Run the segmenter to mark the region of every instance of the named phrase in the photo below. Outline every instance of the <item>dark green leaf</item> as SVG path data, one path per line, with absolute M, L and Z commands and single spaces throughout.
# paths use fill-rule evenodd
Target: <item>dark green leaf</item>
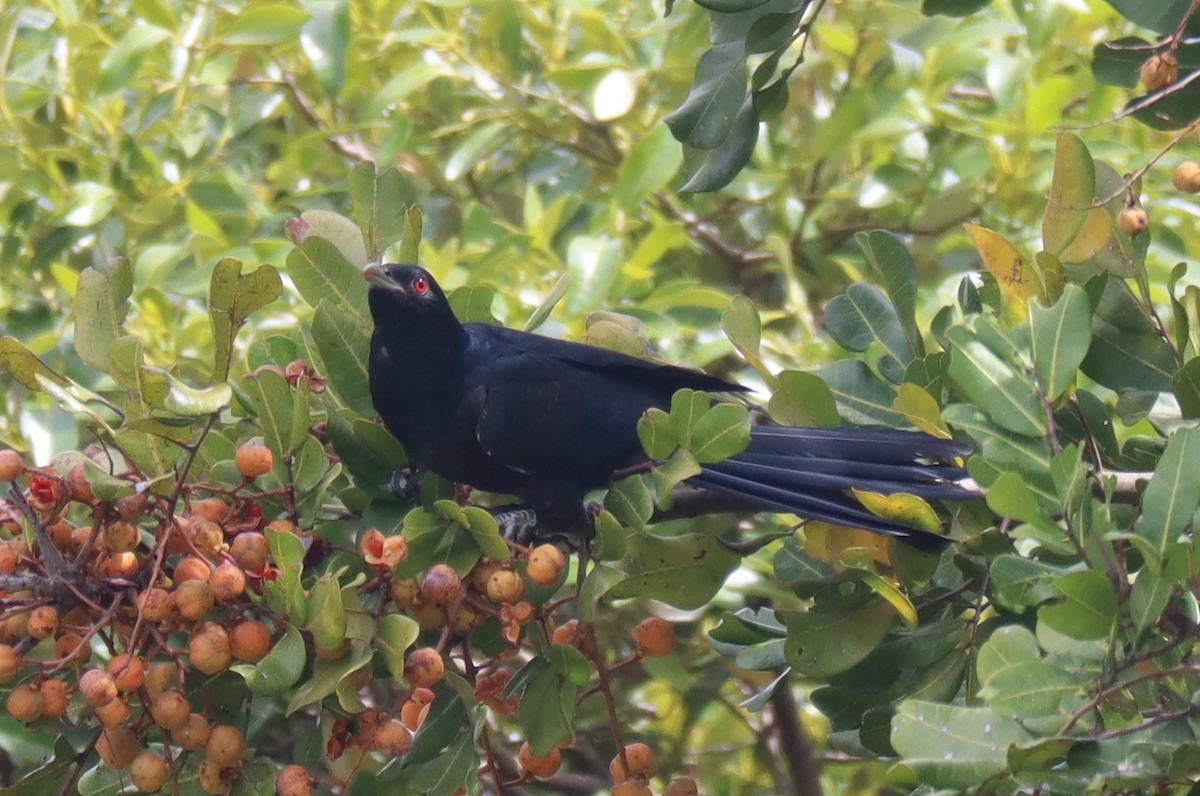
M 922 0 L 921 12 L 927 16 L 940 15 L 955 17 L 966 17 L 983 9 L 990 5 L 991 0 Z
M 412 203 L 412 192 L 404 176 L 395 169 L 388 167 L 377 173 L 375 163 L 363 162 L 353 168 L 349 177 L 353 217 L 362 230 L 370 261 L 377 261 L 382 252 L 402 237 L 406 223 L 408 205 Z
M 325 366 L 325 371 L 331 387 L 346 406 L 364 416 L 374 416 L 375 412 L 369 389 L 368 368 L 371 328 L 362 326 L 354 316 L 337 308 L 327 300 L 321 300 L 313 317 L 312 333 L 314 342 Z
M 1170 439 L 1152 478 L 1142 497 L 1142 513 L 1135 526 L 1135 532 L 1147 540 L 1161 560 L 1178 535 L 1187 528 L 1200 505 L 1200 481 L 1192 470 L 1200 455 L 1200 429 L 1186 428 L 1178 431 Z
M 920 355 L 924 350 L 920 331 L 917 327 L 915 313 L 916 308 L 917 282 L 916 267 L 911 255 L 900 239 L 886 230 L 856 233 L 855 239 L 865 258 L 867 267 L 875 283 L 884 288 L 896 311 L 907 336 L 910 349 Z
M 305 239 L 302 244 L 287 256 L 288 273 L 300 294 L 311 306 L 318 307 L 321 302 L 326 302 L 341 312 L 349 315 L 363 328 L 369 329 L 373 327 L 367 304 L 368 285 L 362 274 L 359 266 L 351 263 L 333 242 L 314 235 Z
M 1018 434 L 1037 437 L 1045 434 L 1045 416 L 1043 408 L 1030 380 L 1001 357 L 1008 352 L 998 352 L 984 341 L 978 331 L 961 324 L 947 329 L 947 339 L 951 347 L 949 375 L 959 392 L 985 411 L 993 421 L 1003 428 Z
M 301 678 L 306 662 L 306 649 L 303 638 L 295 626 L 289 624 L 284 634 L 274 645 L 265 657 L 255 664 L 234 668 L 246 678 L 246 684 L 251 693 L 264 696 L 277 696 L 286 692 Z
M 740 557 L 730 551 L 715 537 L 697 534 L 686 534 L 665 538 L 644 534 L 629 536 L 626 556 L 619 564 L 626 577 L 608 593 L 614 598 L 645 597 L 659 600 L 681 609 L 690 610 L 706 604 L 721 587 L 727 576 L 739 563 Z
M 878 646 L 896 619 L 896 610 L 886 600 L 874 600 L 855 608 L 840 607 L 836 610 L 826 610 L 815 608 L 803 613 L 791 611 L 781 612 L 788 629 L 786 644 L 787 660 L 797 672 L 809 677 L 822 678 L 847 670 L 861 661 Z
M 900 365 L 906 365 L 913 357 L 897 311 L 879 287 L 865 283 L 854 283 L 841 295 L 834 298 L 827 304 L 825 314 L 825 325 L 832 338 L 850 351 L 863 352 L 875 343 Z
M 1075 379 L 1077 370 L 1087 353 L 1091 340 L 1091 307 L 1083 290 L 1075 285 L 1067 284 L 1060 299 L 1047 310 L 1034 300 L 1029 305 L 1032 346 L 1032 356 L 1041 387 L 1049 401 L 1054 401 L 1069 388 Z

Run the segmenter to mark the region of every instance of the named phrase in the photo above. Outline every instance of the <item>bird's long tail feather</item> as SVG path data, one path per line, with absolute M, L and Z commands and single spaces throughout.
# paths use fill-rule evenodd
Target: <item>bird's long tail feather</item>
M 870 513 L 849 491 L 853 488 L 886 494 L 903 492 L 929 500 L 955 500 L 981 497 L 981 492 L 956 460 L 969 454 L 970 448 L 960 443 L 919 432 L 876 428 L 812 428 L 759 426 L 752 429 L 750 445 L 745 451 L 720 463 L 704 466 L 702 473 L 688 480 L 693 485 L 744 499 L 762 509 L 791 512 L 804 517 L 900 537 L 909 544 L 922 549 L 935 550 L 945 547 L 948 538 Z

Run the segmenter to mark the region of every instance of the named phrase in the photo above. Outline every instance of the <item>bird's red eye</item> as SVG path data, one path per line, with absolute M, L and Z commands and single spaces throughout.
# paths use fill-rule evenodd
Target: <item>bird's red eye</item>
M 427 277 L 423 276 L 417 276 L 412 280 L 411 285 L 414 292 L 419 295 L 427 292 L 429 288 L 429 281 Z

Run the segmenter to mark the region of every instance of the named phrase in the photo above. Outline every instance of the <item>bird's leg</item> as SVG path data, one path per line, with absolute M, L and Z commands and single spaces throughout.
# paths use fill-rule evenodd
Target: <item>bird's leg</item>
M 419 495 L 420 481 L 425 471 L 415 466 L 410 466 L 392 472 L 385 486 L 386 490 L 395 497 L 402 499 L 414 499 Z
M 515 504 L 498 508 L 491 511 L 499 526 L 502 536 L 507 540 L 522 545 L 528 545 L 538 537 L 537 530 L 538 519 L 537 514 L 531 507 L 521 504 Z

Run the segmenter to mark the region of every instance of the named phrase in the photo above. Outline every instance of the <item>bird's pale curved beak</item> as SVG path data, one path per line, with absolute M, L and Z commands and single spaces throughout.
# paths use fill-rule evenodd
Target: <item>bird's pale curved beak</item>
M 393 290 L 401 290 L 403 289 L 388 277 L 381 264 L 377 263 L 371 263 L 364 267 L 361 272 L 363 276 L 371 285 Z

